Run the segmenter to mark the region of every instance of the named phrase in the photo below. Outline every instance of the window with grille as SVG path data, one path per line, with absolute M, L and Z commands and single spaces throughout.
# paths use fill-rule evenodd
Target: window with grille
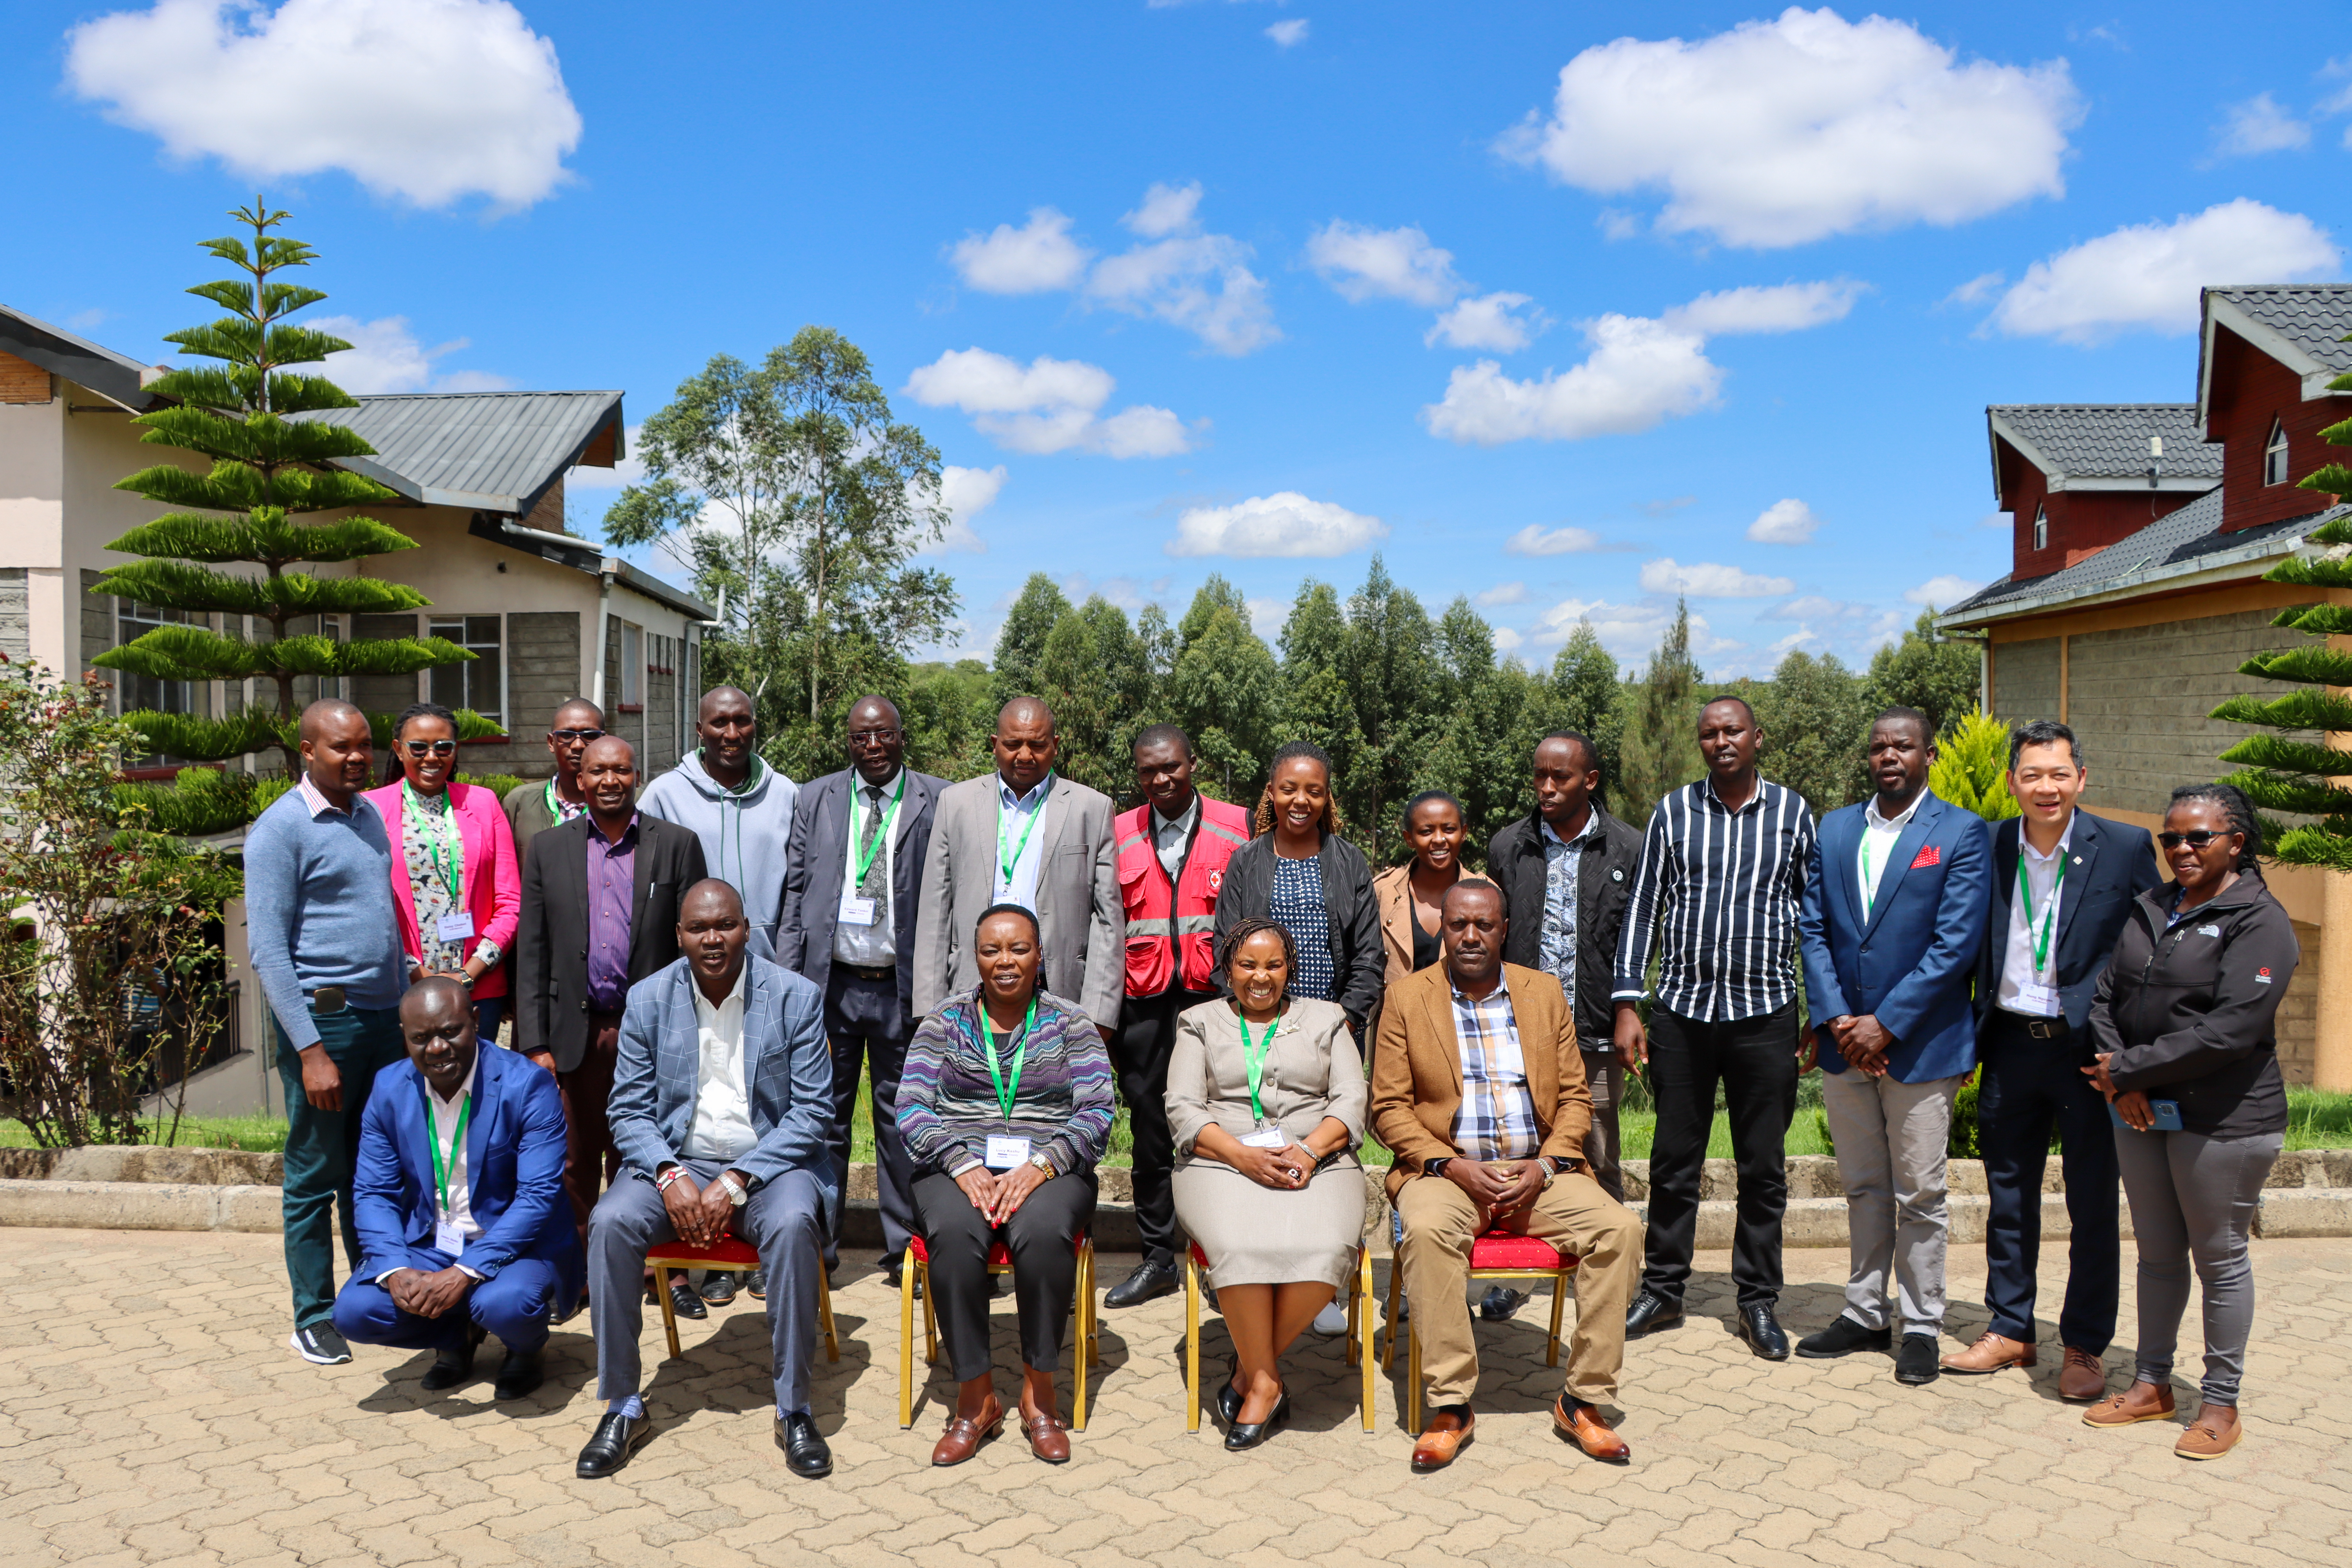
M 2284 484 L 2289 478 L 2288 442 L 2282 422 L 2275 418 L 2264 449 L 2263 483 L 2266 486 Z
M 2032 528 L 2032 547 L 2036 552 L 2047 548 L 2048 539 L 2048 523 L 2045 507 L 2038 503 Z
M 503 724 L 503 672 L 501 616 L 495 615 L 431 618 L 427 635 L 442 637 L 465 647 L 476 656 L 473 660 L 434 667 L 428 674 L 429 700 L 451 709 L 470 709 L 485 718 Z

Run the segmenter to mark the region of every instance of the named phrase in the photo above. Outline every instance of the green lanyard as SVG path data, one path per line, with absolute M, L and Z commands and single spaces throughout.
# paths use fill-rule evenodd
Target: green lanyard
M 2030 947 L 2036 973 L 2046 973 L 2052 940 L 2067 860 L 2063 846 L 2049 902 L 2042 918 L 2040 935 L 2035 937 L 2031 889 L 2027 876 L 2024 847 L 2021 845 L 2018 864 L 2020 899 L 2026 914 Z
M 453 903 L 461 902 L 464 869 L 462 842 L 454 821 L 454 800 L 448 801 L 448 810 L 439 814 L 424 811 L 421 801 L 407 780 L 403 779 L 405 809 L 411 817 L 431 826 L 421 830 L 428 837 L 427 850 Z
M 551 777 L 545 785 L 545 804 L 551 824 L 561 824 L 586 811 L 585 805 L 573 806 L 561 799 L 555 782 Z
M 1012 1112 L 1025 1062 L 1025 1054 L 1036 1016 L 1036 1004 L 1034 994 L 1018 1037 L 1018 1045 L 1013 1057 L 1009 1082 L 999 1064 L 998 1049 L 984 1005 L 981 1003 L 978 1007 L 985 1048 L 984 1055 L 1003 1114 L 1009 1128 L 1012 1121 Z
M 446 1158 L 435 1130 L 428 1088 L 427 1092 L 427 1131 L 440 1201 L 440 1214 L 446 1217 L 450 1210 L 450 1172 L 454 1167 L 457 1152 L 462 1145 L 470 1114 L 470 1092 L 462 1097 L 455 1131 Z
M 888 813 L 868 848 L 857 849 L 856 838 L 851 839 L 855 875 L 851 885 L 853 889 L 862 887 L 872 866 L 883 851 L 892 835 L 905 791 L 906 774 L 902 767 L 897 789 L 890 801 Z
M 1028 814 L 1027 823 L 1009 858 L 1005 853 L 1006 837 L 1005 819 L 1008 813 L 1000 801 L 999 858 L 1003 882 L 1009 894 L 1013 883 L 1014 872 L 1028 842 L 1045 809 L 1046 802 L 1041 799 L 1034 810 Z M 1053 775 L 1050 770 L 1039 787 L 1048 787 Z
M 1249 1022 L 1237 1013 L 1253 1112 L 1257 1125 L 1264 1126 L 1265 1120 L 1260 1093 L 1265 1063 L 1280 1022 L 1279 1016 L 1270 1020 L 1262 1038 L 1253 1042 Z

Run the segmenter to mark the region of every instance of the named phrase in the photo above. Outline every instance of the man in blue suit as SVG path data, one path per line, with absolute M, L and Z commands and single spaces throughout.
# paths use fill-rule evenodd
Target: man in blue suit
M 1990 866 L 1990 835 L 1983 820 L 1936 798 L 1925 786 L 1937 753 L 1928 720 L 1916 709 L 1895 707 L 1874 720 L 1867 746 L 1875 799 L 1825 818 L 1810 863 L 1799 916 L 1809 1014 L 1824 1077 L 1824 1103 L 1849 1205 L 1851 1267 L 1845 1311 L 1827 1329 L 1799 1342 L 1798 1353 L 1817 1359 L 1890 1346 L 1895 1312 L 1903 1320 L 1895 1377 L 1904 1384 L 1926 1384 L 1938 1375 L 1937 1337 L 1945 1312 L 1946 1161 L 1951 1111 L 1958 1089 L 1976 1060 L 1976 1029 L 1969 992 L 1984 934 Z
M 471 1377 L 476 1348 L 487 1334 L 497 1334 L 506 1351 L 494 1387 L 499 1400 L 520 1399 L 541 1383 L 540 1355 L 553 1321 L 569 1315 L 580 1297 L 584 1266 L 563 1184 L 566 1136 L 562 1098 L 552 1076 L 510 1050 L 479 1048 L 473 1009 L 464 986 L 436 975 L 410 987 L 398 1006 L 398 1023 L 409 1058 L 379 1075 L 362 1120 L 354 1178 L 355 1228 L 364 1259 L 333 1303 L 335 1329 L 349 1342 L 438 1352 L 420 1386 L 430 1392 L 454 1387 Z
M 2070 1233 L 2068 1281 L 2057 1328 L 2063 1355 L 2058 1384 L 2061 1398 L 2089 1403 L 2106 1394 L 2105 1356 L 2116 1322 L 2120 1253 L 2116 1142 L 2105 1100 L 2083 1077 L 2095 1052 L 2086 1024 L 2094 994 L 2137 899 L 2161 881 L 2148 832 L 2076 809 L 2089 777 L 2072 730 L 2042 720 L 2021 728 L 2011 738 L 2009 784 L 2023 815 L 1993 828 L 1991 900 L 1976 985 L 1983 1069 L 1976 1109 L 1990 1199 L 1986 1243 L 1990 1326 L 1974 1345 L 1944 1357 L 1945 1371 L 1975 1375 L 2037 1364 L 2035 1311 L 2042 1181 L 2053 1124 L 2060 1136 Z
M 745 952 L 751 934 L 740 894 L 715 878 L 688 888 L 679 906 L 677 936 L 684 956 L 631 988 L 622 1024 L 608 1119 L 625 1169 L 591 1214 L 588 1246 L 600 1395 L 609 1406 L 575 1465 L 583 1479 L 614 1475 L 653 1431 L 641 1397 L 642 1276 L 648 1247 L 681 1239 L 703 1247 L 730 1234 L 756 1248 L 766 1274 L 765 1307 L 772 1346 L 776 1440 L 793 1473 L 813 1479 L 830 1474 L 833 1460 L 810 1411 L 808 1392 L 824 1217 L 836 1195 L 826 1141 L 832 1103 L 832 1062 L 823 1026 L 823 994 L 809 981 Z

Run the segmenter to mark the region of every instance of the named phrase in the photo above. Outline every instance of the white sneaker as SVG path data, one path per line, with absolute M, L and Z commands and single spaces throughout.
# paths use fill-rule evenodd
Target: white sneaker
M 1318 1311 L 1311 1324 L 1312 1331 L 1325 1337 L 1336 1337 L 1345 1334 L 1348 1329 L 1348 1317 L 1345 1310 L 1336 1300 Z

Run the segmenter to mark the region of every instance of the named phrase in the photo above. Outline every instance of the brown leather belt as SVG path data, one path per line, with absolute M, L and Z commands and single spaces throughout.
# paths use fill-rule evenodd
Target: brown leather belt
M 2029 1016 L 2001 1009 L 1999 1016 L 2010 1028 L 2033 1038 L 2045 1040 L 2064 1038 L 2073 1031 L 2063 1016 L 2054 1018 Z
M 897 974 L 896 964 L 874 966 L 836 963 L 832 967 L 870 982 L 894 981 Z

